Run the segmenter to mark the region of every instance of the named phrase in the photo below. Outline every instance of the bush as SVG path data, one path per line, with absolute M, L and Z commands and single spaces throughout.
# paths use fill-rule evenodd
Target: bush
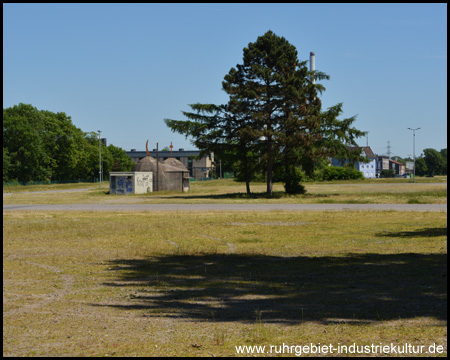
M 307 181 L 322 181 L 324 180 L 323 175 L 323 169 L 314 170 L 312 174 L 308 177 Z
M 287 178 L 285 169 L 286 169 L 284 165 L 281 165 L 274 167 L 273 176 L 273 182 L 285 182 L 286 178 Z M 290 166 L 288 171 L 290 172 L 289 176 L 292 177 L 296 178 L 299 182 L 303 182 L 307 180 L 307 177 L 304 171 L 303 171 L 299 168 L 294 166 Z M 266 176 L 265 179 L 263 180 L 266 180 Z
M 380 177 L 385 178 L 391 178 L 395 177 L 395 173 L 394 170 L 390 169 L 389 170 L 385 169 L 386 170 L 381 170 Z
M 299 168 L 292 166 L 288 168 L 288 174 L 284 173 L 284 187 L 287 194 L 305 194 L 306 192 L 304 186 L 299 183 L 305 180 L 305 176 L 304 175 Z
M 341 180 L 360 179 L 364 179 L 364 175 L 359 171 L 355 169 L 349 169 L 349 168 L 329 166 L 329 167 L 324 168 L 322 172 L 323 178 L 323 180 L 327 181 L 336 180 Z
M 293 181 L 289 181 L 284 184 L 285 192 L 288 194 L 305 194 L 306 192 L 306 190 L 304 186 L 298 182 Z

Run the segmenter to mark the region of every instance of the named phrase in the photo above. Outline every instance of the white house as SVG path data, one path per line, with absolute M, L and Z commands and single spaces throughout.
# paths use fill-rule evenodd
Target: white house
M 350 150 L 361 149 L 361 155 L 367 157 L 370 161 L 367 163 L 358 162 L 354 165 L 356 169 L 362 172 L 365 178 L 376 178 L 377 159 L 371 148 L 368 146 L 356 148 L 352 147 L 349 147 Z M 340 161 L 333 158 L 331 162 L 333 166 L 341 166 L 343 165 Z

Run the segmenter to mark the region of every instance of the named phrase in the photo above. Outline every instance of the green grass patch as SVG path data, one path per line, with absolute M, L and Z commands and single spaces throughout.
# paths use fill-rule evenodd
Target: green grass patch
M 408 204 L 421 204 L 422 202 L 416 198 L 410 198 L 412 199 L 408 199 Z

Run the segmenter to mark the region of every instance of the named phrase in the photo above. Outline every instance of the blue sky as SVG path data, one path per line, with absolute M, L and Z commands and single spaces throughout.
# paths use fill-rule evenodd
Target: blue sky
M 174 148 L 194 149 L 188 138 L 171 132 L 164 122 L 164 118 L 185 120 L 181 112 L 190 110 L 188 103 L 225 103 L 228 97 L 221 87 L 223 78 L 231 68 L 242 63 L 243 48 L 269 30 L 285 38 L 297 48 L 299 60 L 308 60 L 311 50 L 316 53 L 316 69 L 327 73 L 332 79 L 322 82 L 327 89 L 322 96 L 324 109 L 342 102 L 345 117 L 357 115 L 356 128 L 369 132 L 368 143 L 376 154 L 386 154 L 389 141 L 391 155 L 413 156 L 413 133 L 406 128 L 422 128 L 416 132 L 416 157 L 426 148 L 442 149 L 447 147 L 447 4 L 3 4 L 3 108 L 21 103 L 30 104 L 39 109 L 65 113 L 71 117 L 74 124 L 85 132 L 101 130 L 108 143 L 126 149 L 145 150 L 145 142 L 149 138 L 149 148 L 164 147 L 173 142 Z M 358 139 L 359 145 L 366 146 L 366 137 Z

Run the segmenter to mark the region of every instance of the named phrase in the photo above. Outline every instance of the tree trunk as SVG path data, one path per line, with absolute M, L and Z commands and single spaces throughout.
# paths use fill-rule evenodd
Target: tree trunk
M 272 177 L 273 167 L 273 152 L 272 141 L 271 137 L 268 137 L 267 144 L 268 163 L 267 168 L 267 195 L 272 196 L 273 192 L 273 186 L 272 181 L 273 175 Z
M 250 187 L 250 180 L 248 166 L 248 160 L 246 155 L 245 154 L 244 161 L 244 167 L 245 175 L 246 187 L 247 195 L 249 195 L 251 194 Z

